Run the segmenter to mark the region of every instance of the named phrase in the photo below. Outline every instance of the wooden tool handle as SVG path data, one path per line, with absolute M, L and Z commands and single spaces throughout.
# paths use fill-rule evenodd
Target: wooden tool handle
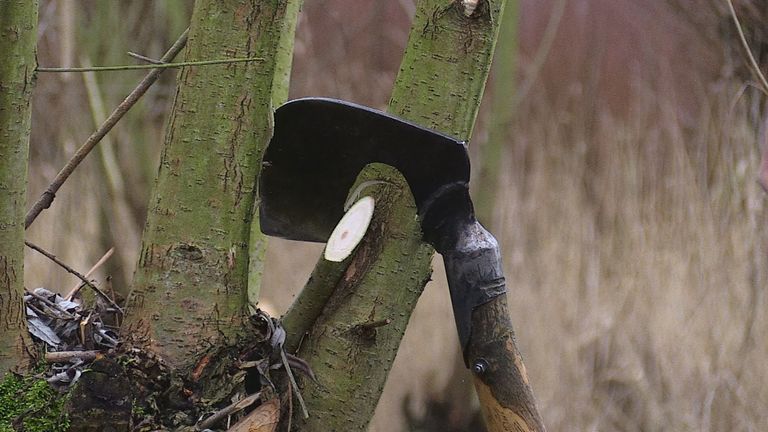
M 484 416 L 490 432 L 544 432 L 545 428 L 538 412 L 523 362 L 517 347 L 507 305 L 506 287 L 499 245 L 495 238 L 471 216 L 467 218 L 458 217 L 439 225 L 443 230 L 434 232 L 436 248 L 443 256 L 459 339 L 467 366 L 471 369 Z
M 542 432 L 546 430 L 536 407 L 533 394 L 521 356 L 516 345 L 514 333 L 508 310 L 506 295 L 500 295 L 489 302 L 475 308 L 472 314 L 472 331 L 466 353 L 483 413 L 489 432 Z

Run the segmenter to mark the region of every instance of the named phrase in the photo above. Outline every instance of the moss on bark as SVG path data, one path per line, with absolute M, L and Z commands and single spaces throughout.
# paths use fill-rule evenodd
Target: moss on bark
M 188 366 L 202 349 L 237 334 L 245 316 L 247 300 L 248 245 L 253 214 L 255 185 L 262 153 L 271 132 L 271 102 L 276 56 L 288 0 L 252 0 L 226 1 L 198 0 L 195 5 L 185 57 L 187 61 L 234 57 L 261 57 L 263 61 L 214 66 L 184 68 L 179 75 L 177 89 L 143 237 L 140 257 L 123 329 L 147 335 L 151 347 L 175 367 Z
M 66 397 L 59 394 L 44 380 L 33 376 L 25 377 L 8 374 L 0 382 L 0 432 L 11 432 L 17 430 L 23 430 L 29 432 L 60 432 L 67 431 L 70 423 L 65 413 L 64 406 L 67 401 Z
M 27 368 L 29 360 L 25 347 L 29 346 L 23 307 L 23 276 L 24 220 L 26 197 L 28 152 L 31 114 L 30 103 L 35 74 L 38 6 L 37 1 L 21 0 L 0 1 L 0 52 L 3 56 L 0 66 L 0 378 L 12 367 Z

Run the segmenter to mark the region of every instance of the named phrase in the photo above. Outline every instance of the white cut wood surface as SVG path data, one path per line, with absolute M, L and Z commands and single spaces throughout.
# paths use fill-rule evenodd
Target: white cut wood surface
M 365 196 L 356 202 L 341 219 L 333 231 L 326 245 L 324 256 L 326 260 L 336 262 L 342 261 L 349 256 L 362 239 L 367 230 L 373 215 L 374 207 L 374 199 L 369 196 Z

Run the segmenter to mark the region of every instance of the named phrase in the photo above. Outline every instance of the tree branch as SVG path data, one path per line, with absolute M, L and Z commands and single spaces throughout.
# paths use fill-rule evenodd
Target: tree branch
M 25 215 L 25 229 L 29 227 L 43 210 L 49 208 L 53 201 L 56 193 L 77 167 L 92 150 L 115 125 L 146 92 L 152 84 L 154 84 L 165 69 L 157 68 L 151 70 L 130 94 L 121 102 L 104 122 L 86 141 L 77 151 L 57 175 L 53 181 Z M 173 60 L 186 45 L 188 33 L 187 28 L 161 59 L 164 63 Z
M 28 241 L 25 241 L 25 245 L 43 255 L 61 267 L 81 280 L 85 284 L 91 288 L 101 297 L 109 303 L 113 307 L 122 314 L 123 312 L 122 308 L 118 305 L 113 300 L 97 287 L 83 275 L 72 268 L 52 254 L 46 251 L 40 247 Z
M 198 66 L 224 64 L 257 61 L 262 61 L 265 59 L 258 57 L 251 57 L 249 58 L 239 58 L 229 59 L 209 60 L 169 63 L 164 62 L 142 65 L 128 65 L 106 66 L 80 67 L 37 67 L 36 72 L 58 73 L 69 72 L 98 72 L 113 71 L 136 70 L 155 69 L 176 68 L 190 66 Z

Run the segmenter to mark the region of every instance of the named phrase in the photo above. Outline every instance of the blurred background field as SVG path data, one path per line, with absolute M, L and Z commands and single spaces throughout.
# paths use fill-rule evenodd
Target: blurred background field
M 484 221 L 501 240 L 517 337 L 549 431 L 768 431 L 768 299 L 768 219 L 765 194 L 757 184 L 761 148 L 767 139 L 765 99 L 753 85 L 724 2 L 717 0 L 521 0 L 496 51 L 516 60 L 514 73 L 494 69 L 470 146 L 475 170 L 499 160 L 498 175 L 475 176 L 473 183 L 496 191 Z M 174 72 L 167 72 L 61 189 L 52 208 L 42 214 L 27 236 L 78 269 L 86 270 L 113 245 L 117 252 L 98 278 L 111 275 L 113 288 L 124 291 L 133 272 L 149 192 L 174 90 Z M 379 108 L 385 107 L 407 38 L 414 7 L 413 0 L 305 0 L 298 27 L 290 97 L 325 96 L 341 98 Z M 467 377 L 460 364 L 448 294 L 438 258 L 433 276 L 414 314 L 370 429 L 377 431 L 470 431 L 475 409 Z M 41 0 L 38 63 L 46 66 L 131 64 L 126 50 L 158 58 L 187 25 L 193 1 Z M 34 91 L 29 200 L 35 200 L 72 153 L 142 76 L 141 71 L 96 74 L 40 74 Z M 319 246 L 271 240 L 266 261 L 264 303 L 280 315 L 303 284 L 321 251 Z M 735 1 L 759 62 L 768 64 L 768 13 L 758 0 Z M 34 253 L 27 253 L 25 286 L 69 289 L 77 281 Z M 491 149 L 501 142 L 500 157 Z

